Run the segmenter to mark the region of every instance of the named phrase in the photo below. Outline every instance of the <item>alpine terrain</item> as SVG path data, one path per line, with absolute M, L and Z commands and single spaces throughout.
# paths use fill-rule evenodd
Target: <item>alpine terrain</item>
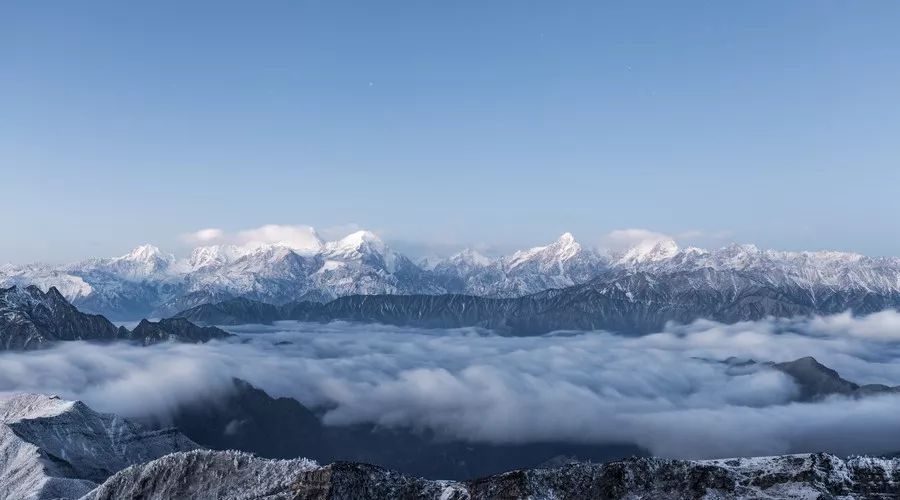
M 35 285 L 46 291 L 52 286 L 80 309 L 118 319 L 168 316 L 199 305 L 241 298 L 279 306 L 301 302 L 325 303 L 341 297 L 384 295 L 417 296 L 413 299 L 387 299 L 374 307 L 393 309 L 392 313 L 370 311 L 371 306 L 355 299 L 330 306 L 323 316 L 347 316 L 344 308 L 359 308 L 355 315 L 364 320 L 407 322 L 406 315 L 439 325 L 485 324 L 523 331 L 563 328 L 608 328 L 626 330 L 648 330 L 670 321 L 690 321 L 699 317 L 729 321 L 851 310 L 862 314 L 900 305 L 900 258 L 873 258 L 842 252 L 785 252 L 760 249 L 751 245 L 732 245 L 719 249 L 679 248 L 672 240 L 660 239 L 643 242 L 622 252 L 603 252 L 584 247 L 568 232 L 552 243 L 492 259 L 469 249 L 443 260 L 417 263 L 390 248 L 375 234 L 362 230 L 330 243 L 315 237 L 312 244 L 213 245 L 195 248 L 188 257 L 178 259 L 148 244 L 120 257 L 90 260 L 66 265 L 7 265 L 0 267 L 0 285 Z M 479 309 L 476 315 L 463 319 L 462 307 Z M 530 328 L 515 325 L 517 318 L 527 318 Z M 289 317 L 283 311 L 268 319 Z M 485 301 L 479 298 L 523 300 Z

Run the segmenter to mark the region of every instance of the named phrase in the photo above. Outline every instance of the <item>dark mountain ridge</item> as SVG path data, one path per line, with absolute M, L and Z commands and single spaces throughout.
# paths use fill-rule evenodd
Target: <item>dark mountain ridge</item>
M 327 426 L 321 423 L 320 416 L 296 400 L 289 398 L 276 398 L 240 379 L 235 379 L 233 390 L 220 399 L 199 401 L 181 407 L 167 424 L 171 424 L 197 443 L 213 449 L 247 451 L 266 458 L 281 459 L 303 457 L 326 463 L 340 460 L 370 463 L 416 476 L 461 479 L 492 474 L 516 468 L 533 467 L 559 456 L 576 457 L 583 460 L 604 461 L 638 455 L 643 456 L 648 453 L 637 446 L 626 444 L 610 444 L 598 445 L 557 442 L 545 442 L 510 445 L 442 440 L 428 433 L 404 429 L 389 429 L 367 424 L 348 426 Z
M 867 314 L 900 306 L 900 294 L 893 292 L 875 292 L 862 288 L 835 289 L 825 286 L 809 289 L 792 283 L 773 283 L 746 271 L 705 269 L 659 274 L 640 272 L 601 278 L 582 285 L 545 291 L 516 298 L 494 298 L 455 294 L 435 295 L 356 295 L 341 297 L 326 303 L 302 301 L 279 305 L 267 304 L 241 298 L 193 307 L 175 315 L 202 324 L 270 323 L 279 320 L 317 321 L 324 322 L 336 320 L 369 322 L 433 328 L 481 327 L 512 335 L 535 335 L 557 330 L 608 330 L 631 334 L 641 334 L 659 331 L 667 322 L 688 323 L 701 318 L 728 323 L 772 317 L 786 317 L 839 313 L 850 310 L 857 314 Z
M 199 327 L 184 319 L 164 319 L 154 323 L 144 320 L 133 330 L 117 327 L 103 316 L 82 313 L 65 299 L 54 286 L 45 293 L 35 286 L 20 288 L 14 286 L 0 290 L 0 350 L 20 350 L 41 348 L 57 341 L 85 340 L 100 341 L 126 340 L 138 342 L 145 345 L 170 340 L 185 342 L 204 342 L 214 338 L 224 338 L 231 335 L 215 327 Z

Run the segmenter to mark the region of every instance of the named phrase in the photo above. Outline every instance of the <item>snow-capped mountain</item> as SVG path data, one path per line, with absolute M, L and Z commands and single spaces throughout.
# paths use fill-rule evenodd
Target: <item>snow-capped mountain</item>
M 628 277 L 641 273 L 662 281 L 683 275 L 693 276 L 687 286 L 726 294 L 735 286 L 722 277 L 735 273 L 755 284 L 801 290 L 816 304 L 844 291 L 885 295 L 900 293 L 900 258 L 873 258 L 842 252 L 786 252 L 760 249 L 752 245 L 732 245 L 719 249 L 679 248 L 673 240 L 656 238 L 641 242 L 619 252 L 604 252 L 581 246 L 569 232 L 549 244 L 491 259 L 471 249 L 441 260 L 418 264 L 392 249 L 372 231 L 358 231 L 336 241 L 323 242 L 313 231 L 300 242 L 228 244 L 197 247 L 186 258 L 178 259 L 146 244 L 121 257 L 89 260 L 62 266 L 37 265 L 0 266 L 0 286 L 35 284 L 45 290 L 54 285 L 79 308 L 118 319 L 133 319 L 143 316 L 166 316 L 197 305 L 241 297 L 277 304 L 302 300 L 325 301 L 349 295 L 443 294 L 452 293 L 501 298 L 520 297 L 550 289 L 559 289 L 594 283 L 596 288 L 615 281 L 619 288 L 640 279 Z

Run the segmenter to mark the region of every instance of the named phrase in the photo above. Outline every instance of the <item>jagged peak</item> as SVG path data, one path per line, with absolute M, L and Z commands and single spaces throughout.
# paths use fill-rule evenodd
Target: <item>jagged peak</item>
M 359 230 L 348 235 L 336 241 L 330 242 L 326 245 L 331 252 L 361 251 L 367 249 L 373 250 L 383 255 L 387 253 L 387 247 L 381 238 L 371 231 L 365 230 Z
M 577 244 L 573 234 L 569 232 L 565 232 L 557 239 L 556 244 L 569 245 L 573 244 Z
M 622 254 L 618 261 L 619 265 L 630 265 L 668 260 L 678 254 L 679 248 L 676 242 L 670 238 L 661 238 L 659 239 L 650 239 L 642 241 L 634 245 Z
M 577 255 L 581 250 L 581 246 L 570 232 L 566 232 L 551 244 L 518 251 L 505 259 L 509 268 L 515 268 L 532 259 L 550 259 L 558 261 L 565 261 L 570 259 Z
M 157 247 L 151 244 L 143 244 L 135 248 L 127 254 L 119 257 L 119 260 L 125 260 L 135 262 L 149 263 L 162 261 L 166 262 L 170 262 L 174 260 L 174 257 L 170 254 L 165 254 Z
M 490 265 L 493 261 L 493 260 L 474 249 L 470 248 L 466 248 L 450 257 L 448 260 L 453 263 L 464 263 L 469 265 L 484 266 Z

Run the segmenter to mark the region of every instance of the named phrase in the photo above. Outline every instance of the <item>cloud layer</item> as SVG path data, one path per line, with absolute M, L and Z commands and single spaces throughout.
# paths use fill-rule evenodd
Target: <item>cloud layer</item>
M 232 244 L 243 247 L 256 247 L 271 244 L 280 244 L 301 252 L 317 252 L 321 247 L 323 242 L 313 227 L 305 225 L 284 225 L 270 224 L 256 228 L 230 233 L 218 228 L 207 228 L 185 235 L 183 239 L 192 245 Z
M 40 352 L 0 354 L 0 389 L 50 392 L 81 399 L 99 409 L 129 415 L 165 415 L 180 404 L 204 398 L 214 399 L 229 390 L 231 376 L 241 377 L 277 396 L 289 396 L 325 411 L 325 422 L 334 425 L 368 422 L 389 426 L 427 428 L 449 438 L 506 443 L 551 440 L 600 443 L 625 442 L 640 444 L 658 455 L 697 458 L 826 450 L 842 454 L 900 451 L 900 395 L 854 400 L 836 397 L 819 403 L 790 403 L 798 391 L 790 376 L 764 367 L 739 371 L 719 361 L 734 356 L 781 362 L 811 355 L 855 382 L 900 385 L 900 313 L 885 312 L 861 318 L 842 315 L 804 320 L 775 320 L 726 325 L 703 321 L 638 338 L 601 333 L 558 333 L 542 337 L 510 338 L 475 329 L 433 330 L 338 323 L 325 325 L 288 323 L 232 328 L 241 338 L 202 345 L 167 344 L 148 347 L 67 343 Z

